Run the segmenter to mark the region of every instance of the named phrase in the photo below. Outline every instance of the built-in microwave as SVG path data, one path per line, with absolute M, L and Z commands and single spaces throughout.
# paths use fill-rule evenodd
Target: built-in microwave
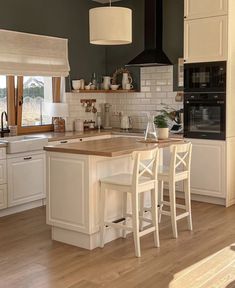
M 187 94 L 187 92 L 194 92 L 192 93 L 199 92 L 226 92 L 226 61 L 222 61 L 220 62 L 193 63 L 187 64 L 184 65 L 184 90 Z

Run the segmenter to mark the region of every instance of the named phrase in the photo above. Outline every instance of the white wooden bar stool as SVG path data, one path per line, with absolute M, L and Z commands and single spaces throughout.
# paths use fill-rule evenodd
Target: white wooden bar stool
M 157 209 L 158 201 L 158 183 L 157 179 L 159 156 L 159 148 L 152 149 L 154 150 L 138 151 L 133 153 L 134 164 L 133 169 L 133 174 L 121 174 L 108 177 L 100 180 L 101 186 L 100 220 L 100 246 L 104 248 L 104 234 L 105 226 L 109 226 L 123 230 L 123 237 L 126 237 L 126 231 L 132 231 L 134 236 L 135 252 L 136 257 L 141 257 L 140 244 L 140 237 L 150 233 L 154 232 L 154 242 L 156 247 L 159 247 L 158 211 Z M 124 218 L 122 223 L 114 223 L 117 221 L 109 222 L 105 221 L 106 192 L 111 190 L 123 193 L 124 199 L 123 203 L 124 207 Z M 151 191 L 152 217 L 152 221 L 149 219 L 140 219 L 152 223 L 150 227 L 140 231 L 139 227 L 139 195 L 147 191 Z M 127 214 L 127 193 L 131 193 L 131 198 L 132 214 Z M 128 217 L 132 218 L 132 227 L 128 226 L 126 220 Z
M 162 167 L 158 174 L 158 178 L 160 186 L 160 196 L 159 223 L 161 220 L 161 216 L 164 215 L 170 216 L 172 225 L 174 239 L 178 237 L 177 225 L 177 221 L 183 218 L 187 217 L 188 225 L 188 229 L 192 231 L 192 219 L 191 208 L 190 185 L 190 179 L 191 159 L 192 143 L 186 143 L 184 144 L 179 144 L 170 146 L 171 155 L 170 164 L 168 168 Z M 184 186 L 185 200 L 185 205 L 177 204 L 176 199 L 175 184 L 179 181 L 183 181 Z M 169 187 L 169 201 L 164 201 L 163 196 L 163 187 L 164 183 L 168 183 Z M 185 212 L 177 215 L 175 210 L 178 208 L 185 211 Z M 169 211 L 164 210 L 164 206 L 168 206 L 171 210 Z

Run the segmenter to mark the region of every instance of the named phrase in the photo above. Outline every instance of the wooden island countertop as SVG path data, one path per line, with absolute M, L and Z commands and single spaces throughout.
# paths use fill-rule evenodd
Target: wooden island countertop
M 54 145 L 49 145 L 43 148 L 47 151 L 55 152 L 76 154 L 91 155 L 107 157 L 113 157 L 130 154 L 135 151 L 152 149 L 157 146 L 160 148 L 168 147 L 172 144 L 182 143 L 185 141 L 182 139 L 172 138 L 165 140 L 161 140 L 157 143 L 148 143 L 140 142 L 140 138 L 117 137 L 119 138 L 102 139 L 98 140 L 77 143 L 73 143 Z

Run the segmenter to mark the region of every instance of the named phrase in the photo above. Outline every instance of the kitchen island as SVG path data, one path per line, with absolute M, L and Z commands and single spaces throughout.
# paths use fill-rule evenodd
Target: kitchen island
M 151 149 L 157 146 L 161 148 L 167 147 L 172 144 L 181 142 L 184 140 L 175 139 L 171 139 L 154 144 L 147 144 L 142 142 L 137 138 L 117 137 L 113 138 L 87 142 L 52 145 L 45 147 L 47 157 L 47 224 L 52 225 L 52 239 L 91 250 L 99 246 L 99 179 L 108 176 L 121 173 L 130 173 L 132 170 L 132 164 L 131 154 L 133 151 Z M 106 212 L 107 219 L 113 221 L 122 218 L 122 195 L 117 193 L 108 193 L 108 208 Z M 107 229 L 105 242 L 111 241 L 121 236 L 119 231 L 110 228 Z M 149 201 L 148 196 L 145 201 Z

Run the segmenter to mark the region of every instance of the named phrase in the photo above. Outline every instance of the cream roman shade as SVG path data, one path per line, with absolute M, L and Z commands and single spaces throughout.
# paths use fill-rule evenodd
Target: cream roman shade
M 66 39 L 44 36 L 5 30 L 0 30 L 0 75 L 42 76 L 63 77 L 68 76 L 70 69 L 68 59 L 68 40 Z

